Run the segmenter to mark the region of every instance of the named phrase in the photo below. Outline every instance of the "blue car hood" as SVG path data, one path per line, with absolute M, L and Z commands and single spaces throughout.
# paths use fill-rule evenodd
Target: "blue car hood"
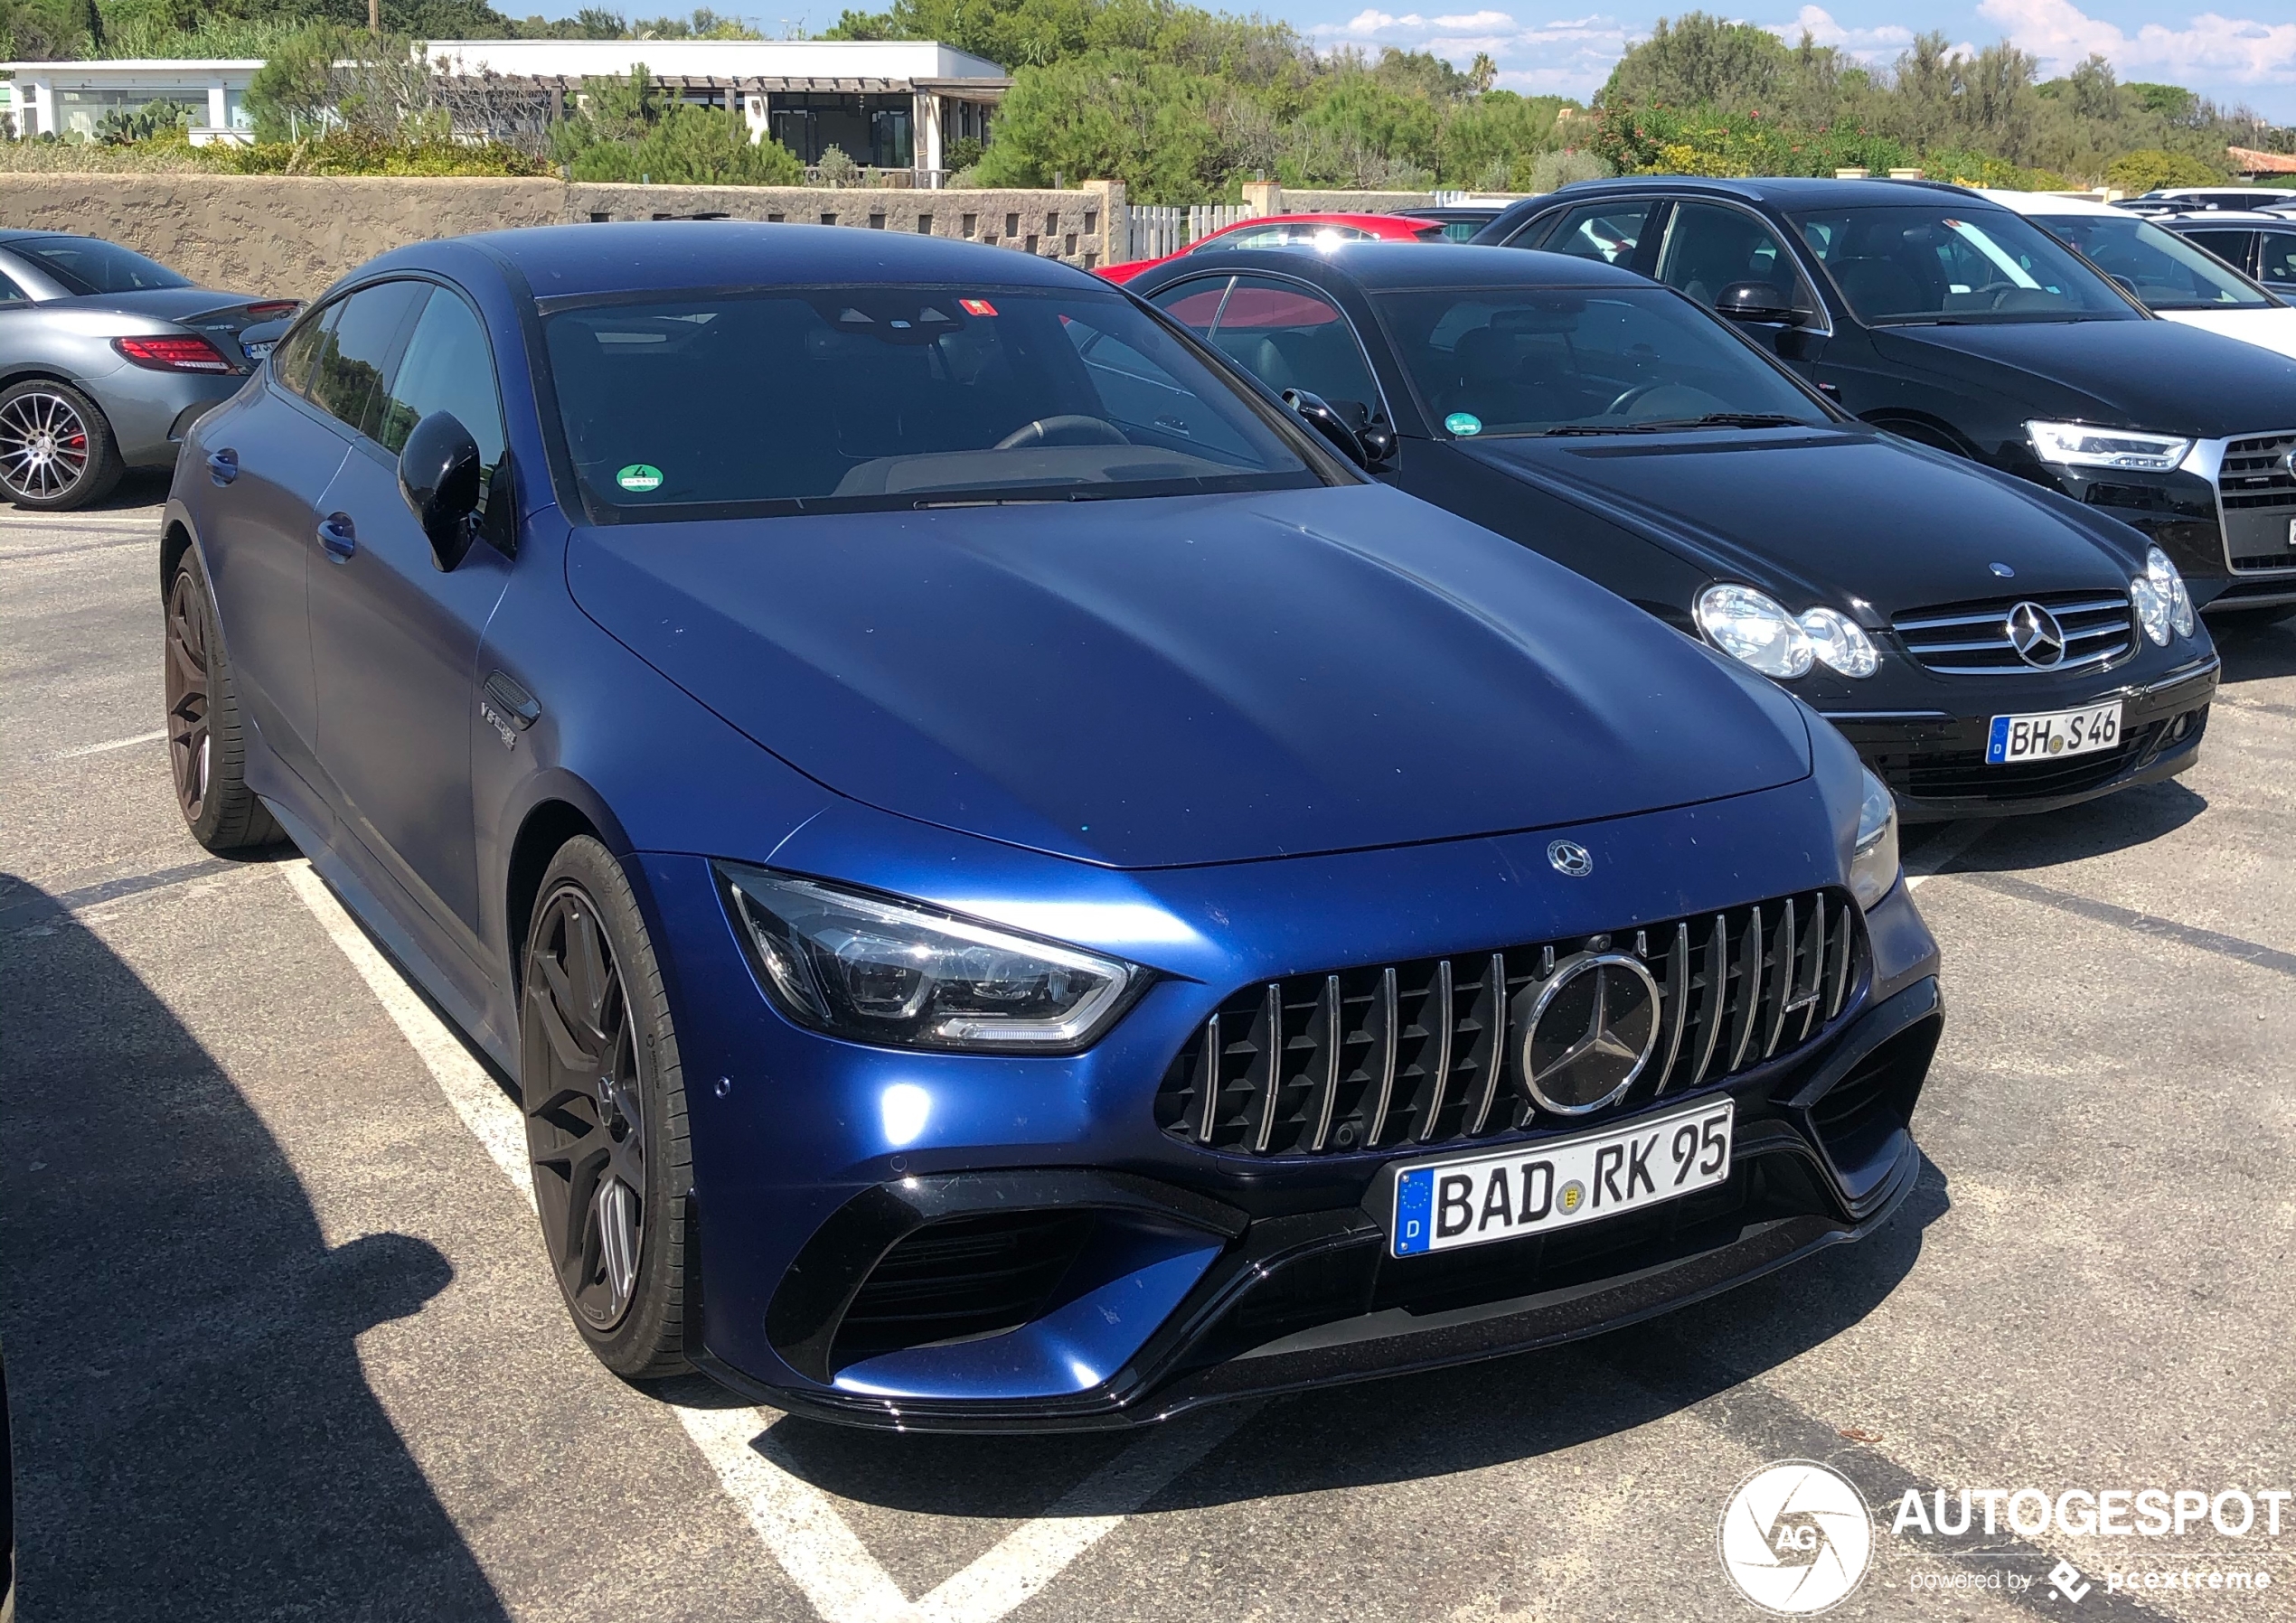
M 1115 867 L 1175 866 L 1334 851 L 1574 823 L 1764 789 L 1808 773 L 1810 739 L 1795 701 L 1583 579 L 1482 529 L 1380 486 L 1299 492 L 582 529 L 569 542 L 569 585 L 583 609 L 635 652 L 756 741 L 826 786 L 881 809 L 991 839 Z
M 1609 514 L 1640 518 L 1649 538 L 1722 577 L 1744 580 L 1786 597 L 1795 607 L 1862 600 L 1888 616 L 1938 604 L 1991 596 L 2003 589 L 1990 565 L 2007 564 L 2020 591 L 2125 591 L 2131 561 L 2108 552 L 2088 521 L 2056 511 L 2038 487 L 1936 452 L 1906 446 L 1859 428 L 1554 438 L 1501 438 L 1454 442 L 1459 452 Z M 2129 531 L 2123 548 L 2142 540 Z

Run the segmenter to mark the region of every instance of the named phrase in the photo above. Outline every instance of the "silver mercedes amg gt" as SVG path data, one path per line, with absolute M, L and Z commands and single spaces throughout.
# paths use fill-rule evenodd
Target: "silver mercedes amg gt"
M 245 330 L 295 313 L 298 302 L 209 291 L 150 258 L 108 241 L 67 233 L 0 232 L 0 494 L 24 508 L 54 511 L 80 507 L 107 494 L 127 469 L 173 466 L 183 435 L 202 414 L 233 395 L 261 357 L 240 344 Z

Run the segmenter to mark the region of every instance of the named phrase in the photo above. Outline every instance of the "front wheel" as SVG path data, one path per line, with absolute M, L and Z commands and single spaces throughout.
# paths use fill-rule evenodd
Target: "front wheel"
M 125 471 L 111 428 L 100 409 L 80 390 L 50 380 L 34 378 L 0 391 L 0 490 L 18 506 L 35 511 L 64 511 L 87 505 L 111 493 Z
M 172 576 L 165 603 L 164 680 L 170 769 L 181 812 L 193 838 L 212 852 L 227 853 L 273 845 L 286 838 L 278 824 L 247 783 L 244 774 L 247 741 L 234 672 L 221 637 L 210 589 L 195 551 L 186 549 Z
M 549 1256 L 575 1326 L 602 1364 L 627 1379 L 667 1376 L 690 1369 L 684 1342 L 684 1207 L 692 1179 L 685 1105 L 677 1047 L 658 964 L 626 877 L 603 843 L 584 835 L 561 847 L 544 875 L 528 933 L 522 968 L 521 1082 L 536 1200 Z

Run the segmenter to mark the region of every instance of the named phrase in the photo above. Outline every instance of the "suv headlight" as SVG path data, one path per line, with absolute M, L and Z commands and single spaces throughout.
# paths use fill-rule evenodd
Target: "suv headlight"
M 2188 588 L 2176 567 L 2158 546 L 2147 548 L 2145 572 L 2131 581 L 2131 596 L 2147 634 L 2156 644 L 2167 645 L 2171 629 L 2178 635 L 2191 636 L 2196 627 L 2196 616 Z
M 1127 962 L 901 902 L 758 868 L 720 863 L 716 867 L 731 908 L 755 948 L 767 989 L 778 1007 L 795 1020 L 842 1037 L 870 1044 L 942 1049 L 1068 1053 L 1087 1046 L 1110 1025 L 1146 971 Z
M 2165 473 L 2175 470 L 2181 464 L 2194 441 L 2188 437 L 2128 430 L 2104 429 L 2075 423 L 2033 420 L 2026 424 L 2031 447 L 2041 461 L 2065 465 Z
M 1722 584 L 1705 588 L 1694 605 L 1695 619 L 1715 646 L 1765 675 L 1788 680 L 1804 675 L 1817 661 L 1851 678 L 1869 676 L 1877 668 L 1879 652 L 1864 629 L 1835 609 L 1818 605 L 1794 617 L 1777 601 L 1755 588 L 1737 584 Z
M 1864 787 L 1849 873 L 1849 888 L 1861 907 L 1868 910 L 1894 887 L 1901 867 L 1896 808 L 1889 788 L 1868 768 L 1863 772 Z

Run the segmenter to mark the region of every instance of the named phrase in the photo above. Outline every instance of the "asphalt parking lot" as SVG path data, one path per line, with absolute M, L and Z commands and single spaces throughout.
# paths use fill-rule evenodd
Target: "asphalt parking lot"
M 851 1432 L 747 1407 L 698 1380 L 641 1392 L 599 1369 L 564 1319 L 525 1194 L 516 1112 L 296 859 L 221 862 L 193 846 L 175 812 L 161 740 L 156 485 L 141 483 L 97 512 L 44 518 L 0 512 L 0 1327 L 14 1422 L 24 1620 L 58 1618 L 1747 1618 L 1715 1549 L 1721 1506 L 1749 1471 L 1789 1457 L 1830 1462 L 1882 1513 L 1872 1570 L 1838 1617 L 2296 1617 L 2296 1506 L 2279 1537 L 2195 1525 L 2180 1537 L 1891 1537 L 1889 1511 L 1908 1489 L 2296 1489 L 2296 1084 L 2295 620 L 2222 633 L 2227 680 L 2196 771 L 2064 815 L 1912 831 L 1907 856 L 1944 957 L 1949 1028 L 1915 1124 L 1930 1161 L 1916 1194 L 1880 1236 L 1661 1321 L 1557 1351 L 1202 1414 L 1134 1438 L 947 1440 Z M 2266 1590 L 2108 1591 L 2103 1567 L 2267 1572 Z M 2044 1577 L 2061 1559 L 2087 1574 L 2077 1603 Z

